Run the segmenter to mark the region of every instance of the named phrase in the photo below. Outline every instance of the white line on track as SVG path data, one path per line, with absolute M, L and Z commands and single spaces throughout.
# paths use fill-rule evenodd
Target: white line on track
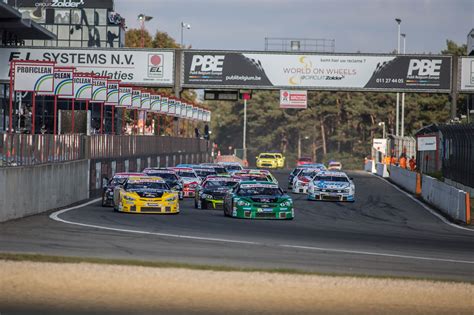
M 151 232 L 136 230 L 115 228 L 104 226 L 81 223 L 62 219 L 59 216 L 64 213 L 90 205 L 97 202 L 102 199 L 99 198 L 82 204 L 52 213 L 49 217 L 53 220 L 67 224 L 85 227 L 119 232 L 139 234 L 185 239 L 188 239 L 204 241 L 212 241 L 216 242 L 248 245 L 267 246 L 272 246 L 269 244 L 228 239 L 203 237 L 175 234 Z M 384 253 L 361 251 L 356 251 L 343 249 L 325 248 L 281 244 L 273 246 L 288 248 L 302 249 L 314 251 L 321 251 L 338 253 L 343 254 L 350 254 L 365 255 L 387 257 L 408 259 L 415 260 L 436 261 L 443 262 L 469 264 L 474 264 L 474 261 L 470 261 L 438 258 L 417 256 L 403 255 Z
M 279 245 L 279 246 L 288 248 L 303 249 L 318 251 L 333 252 L 347 254 L 367 255 L 374 256 L 379 256 L 396 258 L 400 258 L 420 260 L 435 261 L 448 262 L 470 264 L 474 264 L 474 261 L 470 261 L 449 259 L 426 257 L 406 255 L 393 254 L 383 253 L 377 253 L 373 252 L 359 251 L 339 249 L 331 249 L 315 247 L 308 246 L 288 245 Z
M 413 196 L 389 181 L 375 174 L 371 174 L 374 176 L 387 183 L 417 203 L 433 215 L 440 219 L 442 222 L 455 228 L 467 231 L 474 232 L 474 229 L 466 228 L 453 223 L 448 220 L 433 209 L 424 203 Z

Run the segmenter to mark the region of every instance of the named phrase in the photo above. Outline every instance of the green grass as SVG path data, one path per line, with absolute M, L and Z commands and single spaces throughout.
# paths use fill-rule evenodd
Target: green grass
M 137 260 L 127 259 L 113 259 L 86 257 L 62 256 L 47 255 L 27 253 L 0 253 L 0 261 L 24 261 L 42 263 L 86 263 L 106 265 L 134 266 L 139 267 L 166 268 L 174 268 L 195 270 L 208 271 L 233 272 L 257 272 L 285 274 L 323 276 L 338 277 L 352 277 L 366 279 L 389 279 L 400 280 L 423 281 L 445 282 L 464 283 L 474 283 L 469 281 L 448 280 L 425 278 L 405 276 L 389 276 L 367 275 L 336 273 L 329 273 L 311 272 L 294 269 L 284 268 L 242 268 L 218 265 L 206 265 L 170 262 Z

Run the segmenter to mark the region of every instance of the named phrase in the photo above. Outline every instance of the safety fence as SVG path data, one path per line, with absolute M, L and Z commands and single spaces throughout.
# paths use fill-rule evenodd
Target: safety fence
M 97 135 L 89 136 L 76 134 L 66 135 L 34 135 L 12 134 L 1 134 L 0 139 L 0 167 L 17 166 L 22 166 L 79 160 L 84 159 L 100 159 L 109 158 L 146 156 L 173 153 L 199 153 L 208 151 L 208 141 L 202 139 L 152 136 L 127 136 Z

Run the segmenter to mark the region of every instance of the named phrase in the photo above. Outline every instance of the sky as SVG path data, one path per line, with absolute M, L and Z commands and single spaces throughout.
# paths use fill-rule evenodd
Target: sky
M 191 24 L 191 29 L 184 31 L 184 43 L 195 49 L 252 50 L 265 50 L 265 37 L 318 38 L 335 39 L 335 52 L 342 53 L 346 52 L 385 53 L 393 52 L 397 47 L 397 25 L 395 18 L 401 18 L 401 32 L 406 34 L 406 53 L 438 53 L 446 47 L 446 39 L 450 39 L 460 44 L 466 44 L 468 32 L 474 27 L 474 0 L 293 0 L 238 0 L 115 0 L 115 10 L 125 18 L 128 28 L 139 28 L 137 17 L 141 12 L 154 18 L 146 24 L 146 28 L 153 34 L 156 30 L 165 31 L 180 43 L 181 21 Z

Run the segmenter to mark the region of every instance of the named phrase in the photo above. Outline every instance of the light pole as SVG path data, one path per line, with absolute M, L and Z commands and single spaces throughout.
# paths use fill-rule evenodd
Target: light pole
M 379 122 L 378 125 L 383 127 L 383 137 L 381 138 L 385 139 L 386 137 L 386 127 L 385 122 Z
M 405 108 L 405 94 L 403 91 L 402 96 L 402 98 L 401 103 L 402 101 L 401 110 L 401 137 L 404 137 L 405 126 L 404 122 Z M 403 39 L 403 54 L 405 54 L 406 50 L 406 34 L 404 33 L 400 35 Z
M 399 125 L 400 107 L 400 94 L 401 93 L 397 92 L 396 99 L 396 136 L 399 136 Z M 400 23 L 401 25 L 401 20 L 400 18 L 396 18 L 395 21 L 396 21 L 398 25 L 397 44 L 397 54 L 400 54 L 400 34 L 401 28 Z
M 183 22 L 181 22 L 181 48 L 184 48 L 184 30 L 185 28 L 189 30 L 190 28 L 191 30 L 191 25 L 187 23 Z
M 246 161 L 247 161 L 247 151 L 246 142 L 247 124 L 247 97 L 244 97 L 244 117 L 243 136 L 243 160 Z
M 143 15 L 145 14 L 139 14 L 138 17 L 139 22 L 140 20 L 141 28 L 141 48 L 144 48 L 144 40 L 145 22 L 151 21 L 150 20 L 154 17 Z

